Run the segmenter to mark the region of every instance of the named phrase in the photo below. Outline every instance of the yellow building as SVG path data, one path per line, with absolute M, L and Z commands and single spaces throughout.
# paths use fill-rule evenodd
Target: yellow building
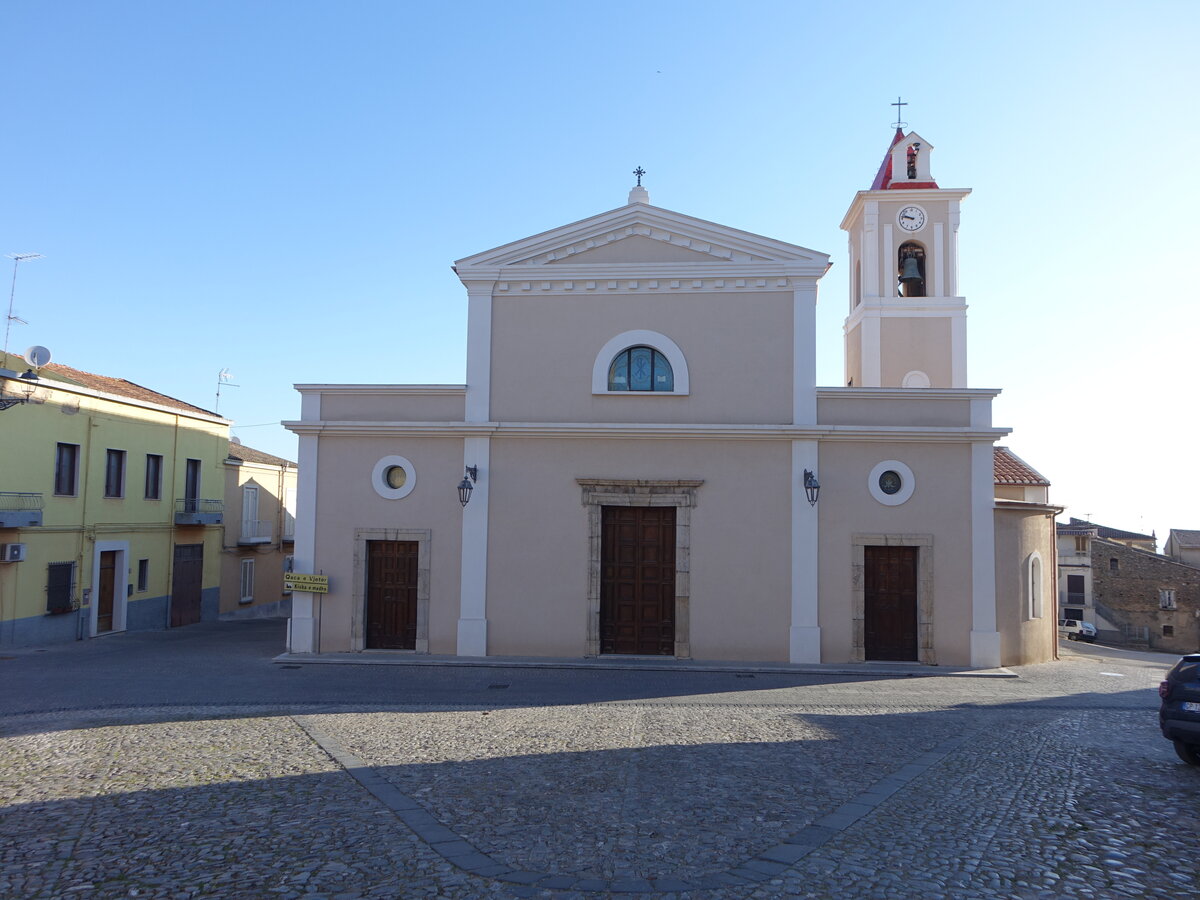
M 297 463 L 236 443 L 230 443 L 225 461 L 225 511 L 220 611 L 221 618 L 264 617 L 290 614 L 290 594 L 284 593 L 283 574 L 291 569 L 295 532 Z
M 33 378 L 25 359 L 0 353 L 0 559 L 0 646 L 36 645 L 135 630 L 163 629 L 218 618 L 226 454 L 230 423 L 216 414 L 125 380 L 84 372 L 54 363 L 43 366 Z

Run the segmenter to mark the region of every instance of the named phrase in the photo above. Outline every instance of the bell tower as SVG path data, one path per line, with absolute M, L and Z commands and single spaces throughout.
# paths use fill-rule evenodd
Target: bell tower
M 844 325 L 846 384 L 853 387 L 966 388 L 966 300 L 958 293 L 957 244 L 961 201 L 970 190 L 940 188 L 929 171 L 933 146 L 916 132 L 905 133 L 900 123 L 870 189 L 857 192 L 840 226 L 849 234 L 850 282 L 849 312 Z

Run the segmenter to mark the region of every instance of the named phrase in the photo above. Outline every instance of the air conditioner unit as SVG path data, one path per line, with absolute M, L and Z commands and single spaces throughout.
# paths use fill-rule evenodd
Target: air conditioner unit
M 0 544 L 0 562 L 18 562 L 24 560 L 26 547 L 25 543 L 8 543 L 6 544 Z

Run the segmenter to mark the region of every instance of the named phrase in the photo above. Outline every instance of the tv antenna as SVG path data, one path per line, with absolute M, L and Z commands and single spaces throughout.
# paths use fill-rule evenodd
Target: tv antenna
M 240 387 L 240 385 L 232 384 L 230 380 L 234 377 L 230 372 L 228 368 L 223 368 L 218 374 L 218 378 L 214 411 L 215 413 L 219 413 L 219 406 L 222 387 Z
M 20 324 L 29 324 L 26 321 L 14 315 L 13 310 L 15 295 L 15 287 L 18 265 L 23 261 L 44 258 L 41 253 L 10 253 L 5 255 L 14 261 L 12 284 L 10 291 L 10 299 L 6 321 L 4 351 L 7 355 L 11 328 L 14 321 Z

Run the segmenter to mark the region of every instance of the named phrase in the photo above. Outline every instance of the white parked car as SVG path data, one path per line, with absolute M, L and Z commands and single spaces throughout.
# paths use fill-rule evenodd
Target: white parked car
M 1060 637 L 1065 637 L 1069 640 L 1083 641 L 1091 643 L 1095 641 L 1097 636 L 1097 629 L 1090 623 L 1069 619 L 1061 619 L 1058 623 L 1058 633 Z

